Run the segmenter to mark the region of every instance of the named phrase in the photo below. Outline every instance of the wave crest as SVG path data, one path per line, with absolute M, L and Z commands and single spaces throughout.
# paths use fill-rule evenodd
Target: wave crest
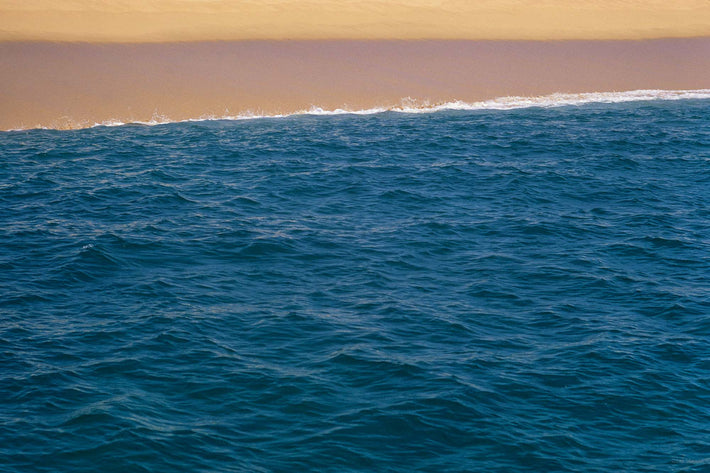
M 442 102 L 433 102 L 408 97 L 401 99 L 399 104 L 388 106 L 382 106 L 363 109 L 346 108 L 326 109 L 316 106 L 289 113 L 271 114 L 249 111 L 235 115 L 227 113 L 220 115 L 210 115 L 180 120 L 175 120 L 156 112 L 149 121 L 125 121 L 114 119 L 90 124 L 86 123 L 80 124 L 73 123 L 65 118 L 61 125 L 54 127 L 38 127 L 34 129 L 78 129 L 100 127 L 109 127 L 129 125 L 142 125 L 151 126 L 177 123 L 228 120 L 247 120 L 271 118 L 283 118 L 304 115 L 328 116 L 333 115 L 369 115 L 389 112 L 413 114 L 430 113 L 451 110 L 510 110 L 535 107 L 548 108 L 568 106 L 578 106 L 597 103 L 617 103 L 647 101 L 660 101 L 702 99 L 710 99 L 710 89 L 680 90 L 663 90 L 650 89 L 618 92 L 558 93 L 540 96 L 509 96 L 474 102 L 467 102 L 458 100 Z

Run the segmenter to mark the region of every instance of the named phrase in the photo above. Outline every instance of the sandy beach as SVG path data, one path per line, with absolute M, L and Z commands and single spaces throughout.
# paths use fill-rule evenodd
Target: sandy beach
M 495 473 L 710 472 L 710 0 L 0 0 L 0 473 Z
M 59 128 L 88 126 L 109 121 L 175 120 L 249 113 L 266 114 L 290 113 L 312 107 L 360 109 L 396 105 L 406 98 L 432 103 L 455 100 L 475 101 L 510 95 L 536 96 L 558 92 L 568 93 L 646 89 L 697 89 L 710 87 L 710 38 L 636 41 L 301 41 L 260 41 L 136 44 L 34 43 L 0 43 L 0 56 L 9 67 L 0 68 L 0 129 L 30 128 L 40 126 Z
M 149 42 L 274 39 L 496 39 L 500 40 L 633 39 L 710 36 L 710 2 L 703 0 L 392 0 L 225 0 L 215 1 L 193 0 L 0 0 L 0 40 L 29 41 Z
M 503 96 L 652 89 L 687 89 L 710 88 L 710 1 L 609 0 L 585 1 L 479 0 L 335 1 L 329 0 L 227 0 L 99 1 L 77 0 L 0 0 L 0 129 L 36 127 L 80 127 L 108 121 L 147 121 L 154 118 L 174 120 L 224 115 L 290 113 L 312 107 L 357 109 L 393 106 L 410 97 L 418 103 L 483 100 Z

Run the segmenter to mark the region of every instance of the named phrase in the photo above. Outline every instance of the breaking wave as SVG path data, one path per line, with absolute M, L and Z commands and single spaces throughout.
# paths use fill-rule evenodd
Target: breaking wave
M 474 102 L 468 102 L 459 100 L 439 102 L 434 102 L 408 97 L 401 99 L 398 104 L 361 109 L 347 108 L 326 109 L 315 106 L 287 113 L 277 113 L 273 114 L 251 111 L 247 111 L 239 114 L 205 115 L 195 118 L 176 120 L 156 111 L 150 120 L 125 121 L 116 119 L 93 123 L 72 121 L 69 117 L 64 117 L 60 125 L 48 127 L 35 127 L 35 129 L 74 129 L 122 126 L 131 124 L 151 126 L 178 123 L 225 120 L 248 120 L 270 118 L 283 118 L 304 115 L 369 115 L 390 112 L 399 113 L 416 114 L 455 110 L 473 111 L 478 110 L 510 110 L 534 107 L 550 108 L 554 107 L 575 106 L 598 103 L 617 103 L 647 101 L 661 101 L 703 99 L 710 99 L 710 89 L 680 90 L 663 90 L 650 89 L 618 92 L 558 93 L 539 96 L 509 96 Z M 16 131 L 28 129 L 24 128 L 9 131 Z

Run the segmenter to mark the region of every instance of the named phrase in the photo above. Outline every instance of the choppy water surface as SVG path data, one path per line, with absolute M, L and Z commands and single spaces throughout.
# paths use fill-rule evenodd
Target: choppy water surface
M 312 472 L 709 471 L 710 456 L 710 101 L 701 99 L 493 111 L 445 111 L 434 113 L 315 116 L 143 126 L 134 125 L 73 131 L 38 130 L 0 134 L 0 465 L 5 472 Z

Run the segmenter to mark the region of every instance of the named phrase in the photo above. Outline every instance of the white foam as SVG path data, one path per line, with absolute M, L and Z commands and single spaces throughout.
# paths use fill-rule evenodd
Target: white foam
M 431 113 L 448 110 L 510 110 L 535 107 L 547 108 L 569 106 L 578 106 L 597 103 L 618 103 L 644 101 L 663 101 L 697 99 L 710 99 L 710 89 L 697 89 L 693 90 L 638 90 L 619 92 L 562 93 L 540 96 L 511 96 L 476 102 L 455 101 L 432 103 L 426 100 L 419 100 L 408 97 L 401 100 L 399 104 L 392 106 L 363 109 L 340 108 L 330 110 L 314 106 L 293 113 L 277 114 L 269 114 L 250 111 L 236 115 L 226 114 L 219 116 L 213 115 L 183 120 L 174 120 L 156 113 L 149 121 L 128 121 L 112 120 L 91 124 L 77 124 L 68 128 L 112 127 L 132 124 L 150 126 L 178 123 L 227 120 L 249 120 L 271 118 L 281 118 L 305 115 L 325 116 L 338 115 L 369 115 L 390 112 L 412 114 Z M 39 126 L 34 129 L 53 129 Z M 54 129 L 64 129 L 68 127 L 63 126 Z

